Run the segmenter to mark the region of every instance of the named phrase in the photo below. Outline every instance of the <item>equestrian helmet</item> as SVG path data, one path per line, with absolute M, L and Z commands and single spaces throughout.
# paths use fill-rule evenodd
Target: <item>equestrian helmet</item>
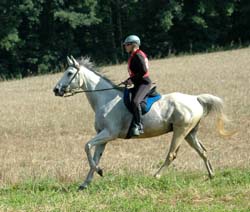
M 130 35 L 127 37 L 126 38 L 123 44 L 126 45 L 124 44 L 131 43 L 136 43 L 139 47 L 141 43 L 140 41 L 140 38 L 138 36 L 134 35 Z

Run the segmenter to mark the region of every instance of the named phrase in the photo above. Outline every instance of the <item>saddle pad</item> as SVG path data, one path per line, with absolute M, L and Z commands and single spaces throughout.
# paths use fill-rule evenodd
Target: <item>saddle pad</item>
M 151 108 L 153 104 L 161 98 L 161 95 L 159 94 L 153 97 L 147 97 L 146 100 L 146 105 L 145 103 L 146 107 L 143 108 L 143 104 L 142 106 L 142 110 L 143 114 L 144 114 L 150 111 Z

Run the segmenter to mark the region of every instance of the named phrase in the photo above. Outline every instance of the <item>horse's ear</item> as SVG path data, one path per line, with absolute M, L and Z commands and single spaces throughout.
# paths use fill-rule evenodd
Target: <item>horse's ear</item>
M 73 61 L 68 57 L 70 56 L 67 56 L 67 61 L 69 66 L 73 66 L 74 65 Z
M 71 59 L 73 62 L 75 68 L 79 69 L 80 65 L 79 64 L 73 56 L 71 54 Z

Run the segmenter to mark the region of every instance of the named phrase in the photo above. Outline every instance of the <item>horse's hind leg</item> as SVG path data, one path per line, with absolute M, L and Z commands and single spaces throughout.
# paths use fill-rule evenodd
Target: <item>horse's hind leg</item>
M 170 147 L 168 154 L 164 163 L 160 168 L 154 175 L 154 177 L 159 178 L 161 177 L 161 175 L 165 170 L 177 156 L 178 151 L 180 147 L 181 142 L 184 140 L 185 136 L 184 130 L 177 129 L 175 130 L 174 128 L 174 132 Z
M 197 134 L 198 126 L 196 126 L 185 138 L 192 148 L 194 148 L 203 160 L 206 166 L 210 180 L 211 179 L 214 177 L 214 172 L 211 164 L 207 157 L 206 153 L 207 151 L 203 144 L 197 139 Z

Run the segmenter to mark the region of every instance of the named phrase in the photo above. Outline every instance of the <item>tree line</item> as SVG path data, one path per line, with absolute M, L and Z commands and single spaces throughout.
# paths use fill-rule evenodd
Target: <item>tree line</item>
M 0 0 L 0 78 L 23 77 L 57 71 L 65 65 L 67 55 L 81 56 L 88 55 L 98 64 L 118 63 L 127 59 L 123 49 L 122 42 L 128 34 L 136 34 L 142 39 L 142 48 L 150 58 L 158 58 L 165 57 L 171 54 L 178 54 L 188 52 L 201 52 L 221 48 L 248 45 L 250 38 L 250 0 L 244 0 L 35 0 Z

